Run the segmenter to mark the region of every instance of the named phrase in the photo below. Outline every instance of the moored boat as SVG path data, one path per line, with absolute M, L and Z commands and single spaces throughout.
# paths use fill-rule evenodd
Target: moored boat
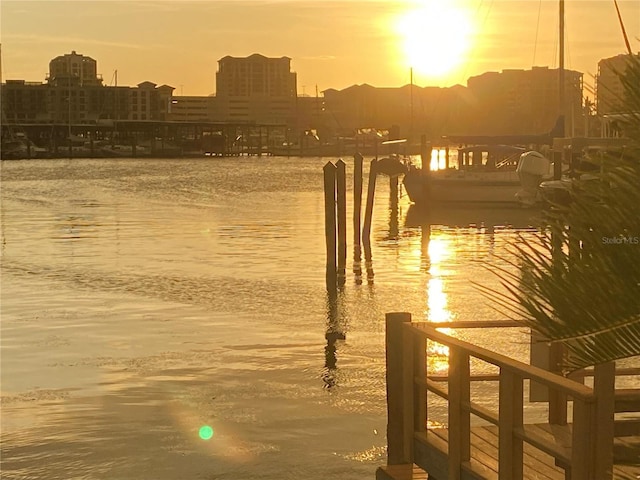
M 463 161 L 460 167 L 426 172 L 419 168 L 412 166 L 404 178 L 405 189 L 411 201 L 417 205 L 425 205 L 434 203 L 449 204 L 463 204 L 479 206 L 502 205 L 526 205 L 535 203 L 536 189 L 541 180 L 549 174 L 550 162 L 538 152 L 528 151 L 520 147 L 502 146 L 473 146 L 473 152 L 488 154 L 477 157 L 476 163 Z M 498 151 L 507 154 L 498 160 L 495 155 Z M 465 158 L 465 149 L 461 149 L 461 158 Z

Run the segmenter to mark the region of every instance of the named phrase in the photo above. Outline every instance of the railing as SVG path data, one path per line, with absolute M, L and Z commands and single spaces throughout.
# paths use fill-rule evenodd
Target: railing
M 554 458 L 556 465 L 563 468 L 567 479 L 601 480 L 612 478 L 615 399 L 615 367 L 613 363 L 595 367 L 593 388 L 551 372 L 529 365 L 450 336 L 435 329 L 449 326 L 430 323 L 411 323 L 410 313 L 389 313 L 386 319 L 388 430 L 388 465 L 416 464 L 437 478 L 460 479 L 463 471 L 473 470 L 471 455 L 471 414 L 498 427 L 498 479 L 518 480 L 523 478 L 525 443 Z M 430 421 L 426 392 L 431 392 L 446 401 L 448 406 L 448 438 L 446 474 L 430 472 L 418 451 L 427 442 L 427 427 Z M 566 425 L 568 399 L 573 400 L 571 427 L 558 427 L 566 434 L 555 439 L 538 426 L 524 423 L 524 380 L 536 381 L 549 390 L 549 420 L 546 425 Z M 444 345 L 449 348 L 449 370 L 446 379 L 427 376 L 427 340 Z M 471 381 L 498 381 L 498 414 L 471 401 Z M 473 358 L 499 368 L 498 375 L 472 375 L 470 365 Z M 637 404 L 638 392 L 631 396 Z
M 522 153 L 523 152 L 518 152 L 513 154 L 512 154 L 500 161 L 496 163 L 496 169 L 499 169 L 516 165 Z

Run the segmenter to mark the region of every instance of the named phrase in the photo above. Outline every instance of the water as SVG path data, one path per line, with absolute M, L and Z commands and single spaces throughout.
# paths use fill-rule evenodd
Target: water
M 327 159 L 246 158 L 210 159 L 41 160 L 1 162 L 2 279 L 2 477 L 8 479 L 264 479 L 309 478 L 371 479 L 386 457 L 386 413 L 384 371 L 384 313 L 407 310 L 423 321 L 499 319 L 488 300 L 473 287 L 472 281 L 501 289 L 486 265 L 504 265 L 507 245 L 515 240 L 518 228 L 432 226 L 429 232 L 412 221 L 406 198 L 401 199 L 397 220 L 389 213 L 389 184 L 383 179 L 378 183 L 372 239 L 374 280 L 357 286 L 352 272 L 352 232 L 349 220 L 349 277 L 335 304 L 326 295 L 322 167 Z M 528 358 L 526 340 L 519 331 L 473 333 L 475 341 L 521 359 Z M 481 214 L 456 212 L 440 221 L 465 226 Z M 211 426 L 214 434 L 208 441 L 198 437 L 201 426 Z M 328 341 L 326 333 L 343 333 L 346 340 Z M 492 212 L 504 221 L 514 212 Z M 354 201 L 348 196 L 348 219 Z

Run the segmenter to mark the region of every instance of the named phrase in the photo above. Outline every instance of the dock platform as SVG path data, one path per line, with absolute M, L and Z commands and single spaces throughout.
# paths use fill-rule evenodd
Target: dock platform
M 517 361 L 446 334 L 436 329 L 451 326 L 446 324 L 412 323 L 408 313 L 387 314 L 387 358 L 388 454 L 387 465 L 378 468 L 375 480 L 471 480 L 488 479 L 511 480 L 529 479 L 550 480 L 575 480 L 640 479 L 640 389 L 616 389 L 616 377 L 640 374 L 638 368 L 616 369 L 614 364 L 600 365 L 589 371 L 583 371 L 573 379 Z M 548 388 L 548 420 L 541 423 L 538 415 L 535 422 L 528 423 L 525 413 L 526 381 L 534 381 Z M 446 377 L 431 375 L 427 371 L 428 341 L 448 347 L 449 369 Z M 495 405 L 488 408 L 471 401 L 471 383 L 475 381 L 497 382 Z M 427 394 L 447 403 L 446 422 L 438 424 L 427 401 Z M 496 374 L 472 374 L 471 366 L 479 362 L 490 364 L 497 370 Z M 593 377 L 593 386 L 584 385 L 584 377 Z M 511 321 L 503 326 L 515 326 Z

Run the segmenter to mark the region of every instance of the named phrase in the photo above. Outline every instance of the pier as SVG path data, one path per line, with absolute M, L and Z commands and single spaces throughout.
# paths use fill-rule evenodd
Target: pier
M 524 328 L 517 322 L 478 322 L 420 323 L 412 322 L 410 313 L 389 313 L 386 317 L 386 364 L 388 425 L 387 430 L 388 449 L 387 465 L 378 468 L 375 480 L 465 480 L 488 479 L 510 480 L 531 479 L 586 480 L 640 479 L 640 388 L 628 389 L 616 387 L 616 380 L 628 375 L 640 375 L 640 368 L 618 368 L 612 363 L 575 373 L 568 377 L 509 358 L 442 332 L 441 328 Z M 529 414 L 525 397 L 533 381 L 547 390 L 546 418 Z M 448 374 L 436 375 L 428 371 L 429 351 L 427 347 L 434 342 L 448 349 Z M 474 399 L 471 393 L 476 382 L 485 382 L 495 387 L 495 400 L 490 408 Z M 445 404 L 447 413 L 445 421 L 430 411 L 432 397 Z M 553 356 L 558 354 L 557 349 L 550 348 L 550 365 L 554 365 Z M 483 374 L 473 372 L 480 363 L 483 367 Z M 589 376 L 594 381 L 584 383 Z
M 158 157 L 174 157 L 198 155 L 205 156 L 255 156 L 270 155 L 275 146 L 282 143 L 287 135 L 287 125 L 249 123 L 164 121 L 102 120 L 95 123 L 66 124 L 62 123 L 3 123 L 0 127 L 0 135 L 3 140 L 7 139 L 15 132 L 21 132 L 38 147 L 46 149 L 46 153 L 41 155 L 29 152 L 24 158 L 40 156 L 45 158 L 72 157 L 98 158 L 111 155 L 100 147 L 114 144 L 127 148 L 128 156 L 137 157 L 151 156 Z

